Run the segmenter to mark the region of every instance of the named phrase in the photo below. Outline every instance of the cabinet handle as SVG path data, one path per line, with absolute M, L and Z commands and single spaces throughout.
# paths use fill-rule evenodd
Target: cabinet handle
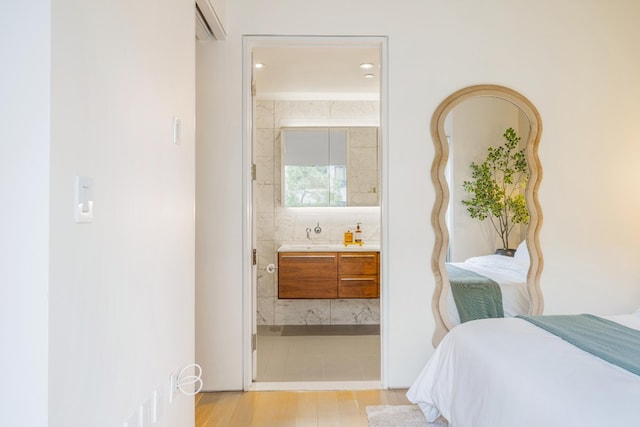
M 377 279 L 373 278 L 340 278 L 341 281 L 374 281 Z
M 281 255 L 281 258 L 302 258 L 306 259 L 319 258 L 335 258 L 335 255 L 323 255 L 319 256 L 315 255 L 311 256 L 305 255 Z
M 376 256 L 372 254 L 364 255 L 349 255 L 341 254 L 341 257 L 344 258 L 363 258 L 370 257 L 372 258 Z

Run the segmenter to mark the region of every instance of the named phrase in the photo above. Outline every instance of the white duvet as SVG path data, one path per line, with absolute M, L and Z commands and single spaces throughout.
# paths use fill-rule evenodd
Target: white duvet
M 479 274 L 489 278 L 499 284 L 502 294 L 504 317 L 510 317 L 522 314 L 528 314 L 531 303 L 527 287 L 527 283 L 528 264 L 519 263 L 515 258 L 498 255 L 487 255 L 469 258 L 464 262 L 452 262 L 450 264 Z M 451 292 L 448 293 L 447 300 L 447 312 L 451 321 L 453 326 L 460 324 L 460 318 Z
M 544 427 L 567 426 L 583 427 L 640 426 L 640 377 L 577 348 L 552 334 L 518 317 L 470 321 L 456 327 L 447 334 L 407 393 L 409 400 L 419 405 L 429 421 L 433 421 L 441 414 L 455 427 Z M 640 331 L 640 313 L 608 317 L 612 320 Z

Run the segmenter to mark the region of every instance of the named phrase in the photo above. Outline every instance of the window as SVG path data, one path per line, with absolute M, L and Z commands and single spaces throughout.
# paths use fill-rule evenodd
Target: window
M 334 128 L 309 128 L 293 129 L 282 130 L 283 144 L 283 206 L 288 207 L 330 207 L 347 205 L 347 130 Z

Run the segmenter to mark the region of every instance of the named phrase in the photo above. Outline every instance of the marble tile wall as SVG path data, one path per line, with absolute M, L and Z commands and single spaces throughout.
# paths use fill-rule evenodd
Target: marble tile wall
M 258 256 L 257 323 L 261 325 L 305 324 L 380 324 L 379 299 L 303 300 L 281 300 L 277 298 L 277 273 L 268 273 L 265 268 L 270 264 L 277 264 L 277 248 L 284 244 L 342 244 L 344 230 L 355 228 L 356 223 L 360 222 L 365 243 L 380 243 L 380 207 L 314 208 L 282 208 L 280 176 L 281 166 L 280 126 L 326 126 L 375 125 L 378 119 L 378 102 L 372 101 L 258 101 L 256 106 L 257 142 L 255 161 L 257 166 L 256 187 L 257 242 Z M 362 197 L 372 197 L 375 192 L 368 186 L 359 190 Z M 314 228 L 320 224 L 321 234 L 312 232 L 308 240 L 305 228 Z M 368 151 L 357 154 L 364 156 L 378 156 L 365 147 L 360 147 Z
M 356 206 L 369 206 L 379 204 L 378 181 L 379 162 L 378 135 L 376 127 L 364 127 L 360 128 L 349 128 L 349 135 L 347 181 L 349 184 L 347 190 L 347 199 Z

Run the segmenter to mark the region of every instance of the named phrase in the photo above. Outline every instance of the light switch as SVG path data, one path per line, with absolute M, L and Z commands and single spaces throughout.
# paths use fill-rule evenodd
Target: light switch
M 181 141 L 181 120 L 179 117 L 175 116 L 173 118 L 173 141 L 175 145 L 180 145 Z
M 75 194 L 74 201 L 75 223 L 91 223 L 93 219 L 93 186 L 92 179 L 88 177 L 76 176 L 75 179 Z

